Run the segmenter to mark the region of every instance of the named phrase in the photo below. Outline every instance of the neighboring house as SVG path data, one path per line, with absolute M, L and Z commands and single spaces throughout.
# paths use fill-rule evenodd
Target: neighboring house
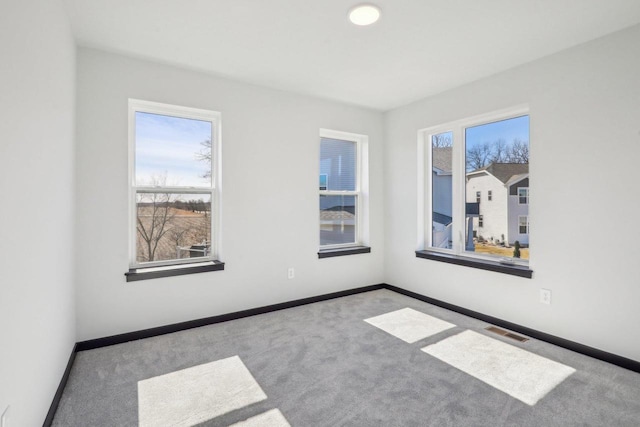
M 512 246 L 516 240 L 525 246 L 529 244 L 529 177 L 528 164 L 504 163 L 493 163 L 485 167 L 467 173 L 466 196 L 466 202 L 479 202 L 479 216 L 473 219 L 474 237 L 481 237 L 489 241 L 500 242 L 505 242 Z
M 432 184 L 433 188 L 432 197 L 432 246 L 439 248 L 451 248 L 452 218 L 452 147 L 434 147 L 432 153 Z

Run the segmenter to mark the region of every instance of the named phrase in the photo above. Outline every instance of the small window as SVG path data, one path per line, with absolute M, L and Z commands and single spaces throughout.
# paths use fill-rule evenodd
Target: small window
M 481 193 L 482 192 L 478 191 L 476 193 L 476 203 L 480 203 L 481 199 Z
M 528 216 L 520 216 L 518 217 L 519 229 L 519 234 L 529 234 L 529 221 Z
M 479 227 L 483 227 L 484 226 L 483 215 L 479 215 L 478 224 Z
M 193 263 L 211 262 L 217 258 L 217 200 L 219 168 L 219 156 L 220 114 L 215 112 L 135 100 L 129 100 L 130 152 L 130 248 L 130 268 L 135 269 Z
M 321 130 L 320 137 L 320 153 L 319 220 L 320 249 L 326 249 L 362 246 L 366 236 L 366 228 L 362 222 L 365 214 L 367 204 L 365 198 L 367 193 L 362 190 L 366 185 L 363 175 L 362 153 L 366 148 L 367 136 L 327 130 Z
M 528 187 L 524 187 L 522 188 L 518 188 L 518 203 L 522 205 L 525 204 L 529 204 L 529 189 Z
M 492 201 L 492 190 L 488 190 L 488 201 Z

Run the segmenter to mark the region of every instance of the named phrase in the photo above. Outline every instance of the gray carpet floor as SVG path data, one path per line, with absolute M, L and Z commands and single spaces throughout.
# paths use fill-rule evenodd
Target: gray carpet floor
M 378 290 L 299 307 L 78 353 L 53 422 L 53 426 L 138 426 L 137 381 L 238 355 L 266 394 L 267 399 L 204 422 L 198 426 L 227 426 L 278 407 L 292 427 L 330 426 L 640 426 L 640 374 L 534 339 L 522 343 L 485 331 L 486 323 L 386 290 Z M 534 405 L 530 406 L 455 368 L 421 351 L 425 347 L 466 330 L 471 330 L 575 368 L 575 372 Z M 452 328 L 414 343 L 408 344 L 362 320 L 406 307 L 411 308 L 457 325 Z

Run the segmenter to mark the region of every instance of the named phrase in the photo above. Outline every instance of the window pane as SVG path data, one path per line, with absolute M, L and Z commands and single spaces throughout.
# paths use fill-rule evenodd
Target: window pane
M 500 257 L 513 257 L 515 240 L 524 246 L 528 246 L 528 234 L 522 236 L 519 216 L 528 215 L 528 204 L 521 204 L 528 199 L 527 193 L 519 192 L 517 187 L 529 187 L 529 116 L 522 116 L 514 118 L 467 128 L 465 129 L 466 203 L 466 233 L 465 250 Z M 481 194 L 487 192 L 490 204 L 482 202 Z M 528 250 L 521 250 L 521 258 L 528 258 Z
M 356 159 L 356 143 L 352 141 L 348 141 L 325 138 L 321 138 L 320 161 L 321 186 L 330 191 L 356 191 L 357 180 Z
M 336 245 L 356 242 L 356 196 L 324 196 L 320 195 L 320 245 Z
M 137 211 L 137 222 L 136 259 L 138 263 L 181 259 L 186 258 L 200 258 L 204 256 L 209 256 L 211 249 L 211 194 L 147 193 L 136 193 Z
M 453 133 L 447 132 L 431 136 L 431 162 L 432 166 L 431 185 L 432 203 L 431 246 L 435 248 L 452 249 L 452 143 Z
M 135 154 L 136 186 L 163 186 L 210 187 L 212 174 L 211 160 L 212 152 L 212 123 L 208 121 L 182 118 L 142 112 L 135 112 Z

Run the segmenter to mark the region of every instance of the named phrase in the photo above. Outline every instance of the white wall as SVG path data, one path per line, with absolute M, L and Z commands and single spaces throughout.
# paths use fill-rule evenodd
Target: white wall
M 640 290 L 637 267 L 640 256 L 638 213 L 640 208 L 637 173 L 640 156 L 640 54 L 640 25 L 561 53 L 389 112 L 385 115 L 385 184 L 386 281 L 391 284 L 529 327 L 640 361 L 640 309 Z M 535 278 L 528 279 L 416 258 L 417 201 L 416 138 L 418 129 L 522 104 L 529 103 L 531 124 L 531 265 Z M 540 288 L 552 289 L 552 306 L 538 303 Z
M 78 341 L 220 314 L 383 282 L 384 276 L 383 248 L 382 113 L 234 82 L 207 75 L 88 49 L 80 49 L 78 55 L 77 213 L 78 221 L 77 291 Z M 222 150 L 223 172 L 221 260 L 227 264 L 224 271 L 126 283 L 124 275 L 128 268 L 127 98 L 133 98 L 213 110 L 222 112 Z M 319 128 L 323 128 L 369 135 L 371 253 L 318 260 L 318 210 Z M 287 280 L 287 267 L 295 267 L 295 279 Z
M 75 48 L 64 12 L 58 0 L 22 0 L 3 3 L 0 19 L 0 158 L 0 224 L 0 325 L 0 414 L 9 404 L 8 421 L 10 426 L 33 426 L 42 425 L 75 343 L 74 293 L 73 289 L 74 155 L 74 124 Z

